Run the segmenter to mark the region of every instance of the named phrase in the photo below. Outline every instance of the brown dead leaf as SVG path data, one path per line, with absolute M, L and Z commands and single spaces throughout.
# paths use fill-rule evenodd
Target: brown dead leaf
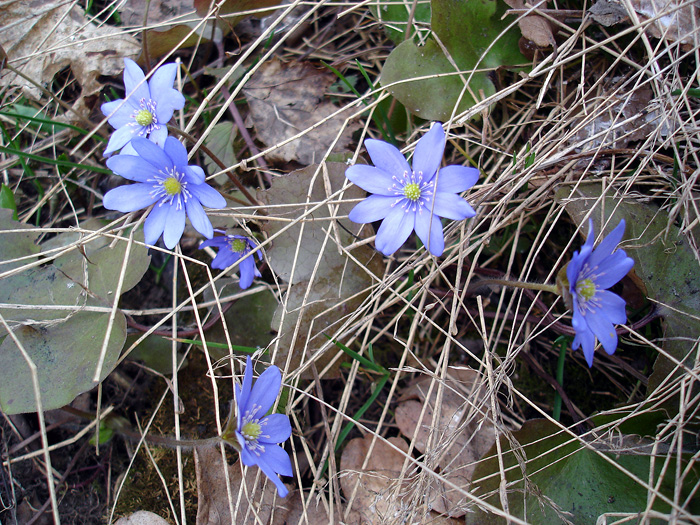
M 330 523 L 340 523 L 342 518 L 339 513 L 340 510 L 336 504 L 335 508 L 336 512 L 335 520 L 330 519 L 327 508 L 314 496 L 311 502 L 305 503 L 298 491 L 293 491 L 287 496 L 289 510 L 288 514 L 284 515 L 277 513 L 270 525 L 296 525 L 300 524 L 309 525 L 327 525 Z
M 518 23 L 523 37 L 532 42 L 538 47 L 543 48 L 554 46 L 556 42 L 552 33 L 552 29 L 549 23 L 544 17 L 532 14 L 518 19 Z M 504 0 L 512 9 L 525 9 L 525 4 L 524 0 Z
M 434 385 L 428 400 L 431 378 L 423 377 L 404 390 L 395 413 L 396 422 L 403 435 L 411 439 L 415 436 L 414 446 L 426 455 L 426 463 L 439 467 L 441 475 L 457 486 L 468 489 L 476 462 L 488 451 L 495 441 L 494 428 L 485 414 L 489 412 L 484 404 L 486 392 L 481 375 L 475 370 L 464 368 L 450 368 L 444 386 L 437 416 L 435 410 L 438 399 L 438 384 Z M 429 503 L 434 510 L 456 518 L 464 515 L 467 501 L 465 497 L 444 483 L 436 482 L 431 485 L 428 497 Z
M 7 53 L 10 64 L 38 83 L 48 85 L 60 70 L 69 66 L 80 87 L 81 93 L 73 108 L 82 115 L 87 111 L 85 98 L 98 92 L 102 86 L 97 79 L 100 75 L 113 76 L 120 74 L 124 67 L 124 57 L 135 58 L 141 49 L 138 42 L 131 36 L 116 28 L 104 25 L 98 26 L 86 18 L 79 3 L 63 0 L 48 2 L 41 0 L 17 0 L 3 3 L 0 13 L 0 44 Z M 0 74 L 0 86 L 18 86 L 30 99 L 39 100 L 42 95 L 41 89 L 5 68 Z M 67 113 L 66 118 L 73 121 L 74 117 Z
M 243 479 L 242 467 L 239 461 L 232 465 L 224 463 L 219 447 L 201 447 L 194 450 L 198 497 L 197 525 L 217 525 L 269 523 L 273 520 L 284 520 L 289 512 L 289 499 L 278 499 L 276 487 L 270 482 L 265 483 L 266 478 L 257 467 L 248 468 Z M 235 520 L 231 516 L 224 468 L 228 469 L 228 474 L 231 484 L 232 504 L 235 514 Z
M 243 91 L 246 96 L 250 109 L 248 124 L 255 126 L 258 139 L 268 146 L 277 145 L 317 124 L 338 110 L 332 103 L 325 98 L 325 92 L 337 77 L 328 72 L 320 70 L 305 62 L 284 63 L 278 59 L 273 59 L 266 62 L 247 84 Z M 348 112 L 344 112 L 309 131 L 299 138 L 275 149 L 268 154 L 269 159 L 287 162 L 294 160 L 305 165 L 320 161 L 341 130 Z M 351 124 L 343 130 L 332 151 L 337 152 L 345 150 L 350 142 L 351 133 L 357 128 L 357 124 Z

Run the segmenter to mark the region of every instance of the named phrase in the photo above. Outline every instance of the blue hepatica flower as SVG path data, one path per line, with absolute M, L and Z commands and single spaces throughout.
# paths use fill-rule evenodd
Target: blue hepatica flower
M 376 235 L 375 245 L 378 250 L 388 256 L 400 248 L 414 230 L 423 243 L 434 256 L 441 256 L 444 250 L 444 237 L 440 217 L 459 220 L 475 216 L 473 208 L 458 194 L 472 187 L 478 179 L 479 171 L 474 168 L 455 165 L 440 168 L 445 146 L 445 135 L 441 124 L 436 122 L 418 142 L 415 149 L 412 168 L 398 149 L 390 144 L 379 140 L 367 139 L 364 144 L 375 166 L 355 164 L 346 170 L 346 177 L 356 185 L 373 194 L 353 208 L 349 215 L 350 220 L 359 223 L 368 223 L 384 219 Z
M 155 204 L 144 224 L 145 243 L 154 245 L 162 233 L 165 246 L 171 250 L 178 243 L 184 230 L 186 214 L 195 229 L 207 238 L 213 237 L 213 227 L 202 206 L 217 209 L 226 207 L 226 201 L 218 192 L 205 183 L 204 171 L 198 166 L 188 164 L 187 152 L 183 144 L 173 137 L 167 137 L 163 148 L 144 138 L 137 137 L 132 140 L 132 145 L 138 155 L 120 154 L 107 159 L 107 166 L 118 175 L 136 182 L 136 184 L 120 186 L 106 193 L 102 202 L 106 209 L 116 210 L 126 213 L 142 209 Z
M 223 270 L 231 266 L 251 252 L 257 245 L 253 240 L 247 237 L 238 235 L 227 235 L 215 237 L 205 241 L 200 245 L 200 249 L 208 247 L 215 247 L 220 249 L 211 264 L 211 268 Z M 240 277 L 240 284 L 241 289 L 246 289 L 252 284 L 254 277 L 260 277 L 261 275 L 256 266 L 254 256 L 245 258 L 239 265 Z M 257 253 L 259 260 L 262 260 L 262 254 L 260 250 Z
M 247 357 L 246 368 L 242 386 L 235 385 L 237 412 L 237 427 L 235 434 L 241 448 L 240 453 L 241 460 L 246 467 L 257 465 L 276 486 L 280 497 L 285 497 L 289 491 L 277 475 L 293 476 L 291 460 L 285 451 L 278 444 L 287 440 L 291 435 L 291 423 L 286 415 L 275 413 L 265 416 L 272 406 L 280 390 L 281 384 L 281 374 L 278 367 L 272 365 L 264 371 L 252 386 L 252 378 L 253 367 L 250 357 Z
M 177 63 L 165 64 L 157 69 L 146 83 L 144 73 L 134 61 L 125 58 L 124 82 L 127 99 L 119 99 L 103 104 L 101 110 L 116 131 L 111 136 L 104 154 L 107 156 L 123 147 L 135 137 L 146 137 L 162 147 L 167 137 L 167 122 L 172 118 L 174 111 L 184 108 L 185 98 L 173 85 L 177 71 Z
M 587 363 L 592 368 L 596 338 L 600 341 L 605 351 L 610 355 L 615 352 L 618 342 L 618 338 L 614 325 L 626 322 L 625 300 L 617 295 L 607 290 L 621 280 L 634 265 L 634 261 L 621 249 L 616 249 L 624 234 L 625 224 L 624 220 L 593 250 L 594 236 L 593 220 L 589 220 L 589 230 L 587 240 L 579 252 L 575 252 L 566 269 L 566 280 L 563 284 L 571 299 L 573 312 L 572 324 L 576 333 L 572 347 L 575 350 L 582 347 Z

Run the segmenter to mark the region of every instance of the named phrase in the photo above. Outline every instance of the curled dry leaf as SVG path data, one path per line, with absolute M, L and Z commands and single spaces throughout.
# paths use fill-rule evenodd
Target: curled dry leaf
M 475 370 L 467 368 L 449 368 L 447 378 L 439 383 L 435 383 L 430 391 L 432 379 L 424 376 L 404 390 L 395 414 L 397 424 L 402 434 L 413 441 L 416 449 L 425 454 L 425 462 L 440 471 L 441 475 L 454 484 L 467 490 L 477 461 L 488 451 L 495 441 L 496 436 L 494 427 L 490 422 L 485 388 L 481 374 Z M 467 500 L 462 494 L 440 480 L 431 483 L 427 493 L 428 503 L 435 511 L 459 518 L 465 514 Z
M 8 54 L 8 62 L 29 78 L 43 85 L 48 85 L 59 71 L 69 67 L 80 87 L 80 96 L 74 104 L 74 109 L 81 114 L 87 111 L 85 98 L 98 92 L 102 86 L 97 80 L 99 76 L 114 76 L 120 74 L 124 67 L 123 57 L 135 58 L 140 50 L 139 44 L 133 37 L 119 29 L 105 25 L 98 26 L 86 18 L 79 3 L 60 0 L 49 2 L 41 0 L 3 2 L 0 12 L 0 44 Z M 5 68 L 0 74 L 0 86 L 19 86 L 27 97 L 36 100 L 40 99 L 42 92 L 36 85 Z M 66 118 L 73 121 L 75 116 L 67 114 Z
M 287 162 L 293 160 L 305 165 L 321 161 L 329 146 L 338 138 L 333 148 L 334 153 L 344 151 L 350 142 L 351 134 L 358 126 L 354 123 L 343 128 L 349 111 L 330 117 L 339 109 L 325 98 L 326 91 L 336 78 L 332 73 L 318 69 L 305 62 L 297 62 L 286 64 L 275 58 L 264 63 L 243 89 L 250 108 L 248 123 L 255 127 L 258 139 L 269 147 L 281 144 L 301 132 L 308 130 L 304 135 L 269 152 L 267 158 Z M 311 128 L 321 122 L 320 126 Z
M 197 525 L 243 524 L 270 523 L 279 519 L 282 523 L 288 512 L 287 501 L 276 497 L 277 490 L 272 482 L 268 482 L 264 474 L 257 468 L 248 468 L 243 478 L 243 468 L 239 461 L 231 465 L 224 463 L 219 447 L 197 447 L 194 452 L 198 497 Z M 232 502 L 230 507 L 224 468 L 228 470 Z M 231 507 L 236 515 L 231 517 Z
M 544 17 L 534 14 L 519 18 L 518 24 L 524 38 L 534 43 L 537 47 L 544 48 L 550 47 L 555 45 L 555 41 L 550 24 Z M 524 0 L 504 0 L 512 9 L 526 9 Z

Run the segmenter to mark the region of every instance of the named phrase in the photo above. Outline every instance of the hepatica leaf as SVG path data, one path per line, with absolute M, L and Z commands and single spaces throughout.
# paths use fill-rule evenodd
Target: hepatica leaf
M 10 268 L 18 271 L 0 280 L 0 302 L 25 307 L 21 309 L 10 307 L 0 308 L 0 312 L 21 345 L 37 368 L 43 408 L 47 410 L 60 407 L 72 401 L 77 395 L 94 387 L 97 383 L 93 381 L 109 322 L 109 309 L 113 303 L 121 268 L 126 267 L 121 293 L 134 286 L 146 271 L 150 260 L 145 246 L 133 243 L 126 263 L 126 242 L 120 241 L 110 248 L 111 238 L 97 236 L 49 263 L 22 270 L 22 266 L 36 262 L 36 257 L 18 260 L 22 257 L 37 256 L 41 248 L 69 246 L 79 240 L 80 232 L 61 234 L 40 248 L 35 243 L 38 233 L 24 231 L 27 227 L 10 219 L 9 211 L 0 211 L 0 271 Z M 29 368 L 13 337 L 0 326 L 0 369 L 2 373 L 0 384 L 0 406 L 5 413 L 12 414 L 36 411 L 36 402 Z M 125 341 L 126 325 L 124 315 L 118 310 L 107 341 L 105 357 L 99 375 L 100 381 L 112 371 Z M 102 225 L 94 222 L 81 225 L 86 230 L 95 230 Z M 105 307 L 105 312 L 86 311 L 83 307 Z
M 444 47 L 458 69 L 454 67 L 434 37 L 430 37 L 424 44 L 418 44 L 411 40 L 406 40 L 394 49 L 387 59 L 381 75 L 381 83 L 385 86 L 398 82 L 387 89 L 416 116 L 430 120 L 448 120 L 456 106 L 458 114 L 475 105 L 476 101 L 494 94 L 497 90 L 488 75 L 488 71 L 502 66 L 524 65 L 528 62 L 519 51 L 518 42 L 520 36 L 517 27 L 508 28 L 512 21 L 511 17 L 502 18 L 507 7 L 501 0 L 432 0 L 432 30 Z M 438 74 L 447 75 L 435 78 L 414 81 L 415 78 Z M 458 72 L 468 81 L 468 88 L 460 99 L 465 84 Z
M 370 4 L 370 8 L 375 17 L 381 21 L 389 37 L 394 43 L 399 44 L 403 41 L 409 16 L 413 7 L 414 0 L 391 0 Z M 431 11 L 430 0 L 415 0 L 415 10 L 413 14 L 413 24 L 421 27 L 425 26 L 427 28 L 431 18 Z

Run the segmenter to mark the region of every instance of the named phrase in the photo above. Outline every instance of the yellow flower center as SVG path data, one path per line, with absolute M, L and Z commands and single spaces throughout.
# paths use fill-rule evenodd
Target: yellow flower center
M 234 252 L 238 253 L 243 252 L 246 248 L 246 242 L 240 239 L 234 239 L 230 244 L 231 251 Z
M 421 195 L 421 191 L 419 185 L 416 183 L 410 183 L 405 185 L 403 189 L 404 196 L 410 200 L 415 202 L 419 199 Z
M 181 191 L 181 183 L 174 177 L 168 177 L 162 184 L 165 191 L 169 196 L 178 195 Z
M 577 283 L 576 287 L 576 291 L 578 295 L 582 298 L 587 301 L 591 299 L 595 296 L 596 291 L 596 287 L 594 283 L 591 279 L 585 279 Z
M 154 117 L 152 113 L 148 110 L 144 109 L 138 112 L 134 118 L 137 123 L 142 126 L 147 126 L 153 123 Z
M 241 434 L 249 441 L 256 441 L 262 433 L 262 429 L 260 424 L 256 421 L 252 421 L 243 425 L 241 430 Z

